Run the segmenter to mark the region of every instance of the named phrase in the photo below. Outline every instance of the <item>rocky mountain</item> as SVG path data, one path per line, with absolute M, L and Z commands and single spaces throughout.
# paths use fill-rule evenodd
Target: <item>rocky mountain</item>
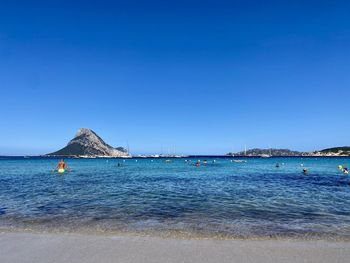
M 247 156 L 259 156 L 263 155 L 280 156 L 301 156 L 306 154 L 307 153 L 297 151 L 293 151 L 288 149 L 267 149 L 253 148 L 255 149 L 250 149 L 245 152 L 246 151 L 243 151 L 235 153 L 229 153 L 226 155 Z
M 130 155 L 125 148 L 121 147 L 114 148 L 103 141 L 95 132 L 90 129 L 86 128 L 80 128 L 77 132 L 75 136 L 67 145 L 67 146 L 55 152 L 47 154 L 49 156 L 82 156 L 95 157 L 99 156 L 110 157 L 125 157 Z

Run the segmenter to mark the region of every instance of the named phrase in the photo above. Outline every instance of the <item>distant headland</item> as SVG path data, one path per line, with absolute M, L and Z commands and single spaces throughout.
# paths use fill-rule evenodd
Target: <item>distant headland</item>
M 256 148 L 243 151 L 235 153 L 230 152 L 225 155 L 230 156 L 243 156 L 258 157 L 258 156 L 262 157 L 281 156 L 330 156 L 328 157 L 335 156 L 350 156 L 350 147 L 348 146 L 345 146 L 341 147 L 336 147 L 324 149 L 319 151 L 309 152 L 305 152 L 295 151 L 288 149 L 275 149 L 271 148 L 265 149 Z

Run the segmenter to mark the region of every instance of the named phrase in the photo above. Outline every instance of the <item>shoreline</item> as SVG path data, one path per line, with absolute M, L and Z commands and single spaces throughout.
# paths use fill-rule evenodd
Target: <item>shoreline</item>
M 333 243 L 336 242 L 350 243 L 350 237 L 346 236 L 330 235 L 323 235 L 325 234 L 318 235 L 311 233 L 303 235 L 234 235 L 225 233 L 197 232 L 193 232 L 181 230 L 142 230 L 138 231 L 136 230 L 132 231 L 128 230 L 109 230 L 101 228 L 81 228 L 77 230 L 57 228 L 41 228 L 43 229 L 25 227 L 21 228 L 13 227 L 15 228 L 0 227 L 0 234 L 23 234 L 46 235 L 70 235 L 85 236 L 108 237 L 118 236 L 123 237 L 137 237 L 165 239 L 188 240 L 202 240 L 225 241 L 285 241 L 308 242 L 316 242 L 320 241 Z
M 203 240 L 167 238 L 139 236 L 111 235 L 94 235 L 59 233 L 50 233 L 0 232 L 0 262 L 4 263 L 29 262 L 82 262 L 86 263 L 103 262 L 196 262 L 267 262 L 346 262 L 350 256 L 350 242 L 331 241 L 277 240 L 219 240 L 207 239 Z

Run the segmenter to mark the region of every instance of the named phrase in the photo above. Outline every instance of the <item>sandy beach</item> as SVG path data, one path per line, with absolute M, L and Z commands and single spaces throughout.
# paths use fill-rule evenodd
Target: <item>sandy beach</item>
M 24 233 L 0 233 L 0 262 L 4 263 L 45 262 L 82 262 L 86 263 L 101 262 L 195 262 L 248 262 L 318 262 L 348 262 L 350 255 L 350 242 L 310 241 L 280 240 L 190 240 L 152 237 L 132 236 L 103 236 L 72 234 L 46 234 Z

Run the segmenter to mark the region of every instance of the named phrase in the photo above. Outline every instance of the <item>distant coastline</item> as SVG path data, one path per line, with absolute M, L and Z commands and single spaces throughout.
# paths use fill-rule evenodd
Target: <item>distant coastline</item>
M 226 154 L 228 156 L 233 156 L 262 157 L 279 157 L 277 156 L 284 157 L 308 157 L 306 156 L 315 157 L 338 157 L 342 156 L 345 157 L 350 156 L 350 146 L 344 146 L 342 147 L 337 147 L 329 148 L 317 151 L 309 152 L 305 152 L 293 151 L 289 149 L 280 149 L 270 148 L 266 149 L 256 148 L 234 153 L 231 152 Z
M 233 155 L 235 156 L 229 155 L 191 155 L 179 157 L 170 156 L 170 157 L 165 156 L 159 157 L 154 157 L 151 155 L 143 155 L 142 157 L 137 155 L 126 157 L 121 157 L 99 156 L 83 156 L 85 157 L 77 156 L 62 156 L 44 155 L 22 156 L 18 155 L 16 156 L 12 156 L 0 155 L 0 159 L 54 159 L 54 160 L 63 158 L 66 159 L 165 159 L 163 160 L 170 159 L 204 159 L 208 158 L 227 159 L 235 159 L 239 158 L 254 159 L 262 159 L 265 157 L 258 156 Z M 272 156 L 269 158 L 327 158 L 350 158 L 350 156 L 346 155 L 302 155 L 298 156 L 294 155 L 288 156 L 289 155 L 283 156 L 279 156 Z
M 175 152 L 166 154 L 162 153 L 146 154 L 139 154 L 135 155 L 131 154 L 129 147 L 113 147 L 105 142 L 102 138 L 89 128 L 79 128 L 76 133 L 73 139 L 68 142 L 65 147 L 53 152 L 42 155 L 36 156 L 35 157 L 72 158 L 133 158 L 131 157 L 140 158 L 181 158 L 204 157 L 202 158 L 214 157 L 218 158 L 225 157 L 237 157 L 241 158 L 246 157 L 260 157 L 264 158 L 275 157 L 350 157 L 350 146 L 334 147 L 316 151 L 308 152 L 304 152 L 287 149 L 267 148 L 259 148 L 245 149 L 244 151 L 236 152 L 231 152 L 220 155 L 205 155 L 187 154 L 187 155 L 176 153 Z M 35 156 L 25 156 L 23 158 L 33 157 Z M 23 156 L 17 156 L 20 158 Z

